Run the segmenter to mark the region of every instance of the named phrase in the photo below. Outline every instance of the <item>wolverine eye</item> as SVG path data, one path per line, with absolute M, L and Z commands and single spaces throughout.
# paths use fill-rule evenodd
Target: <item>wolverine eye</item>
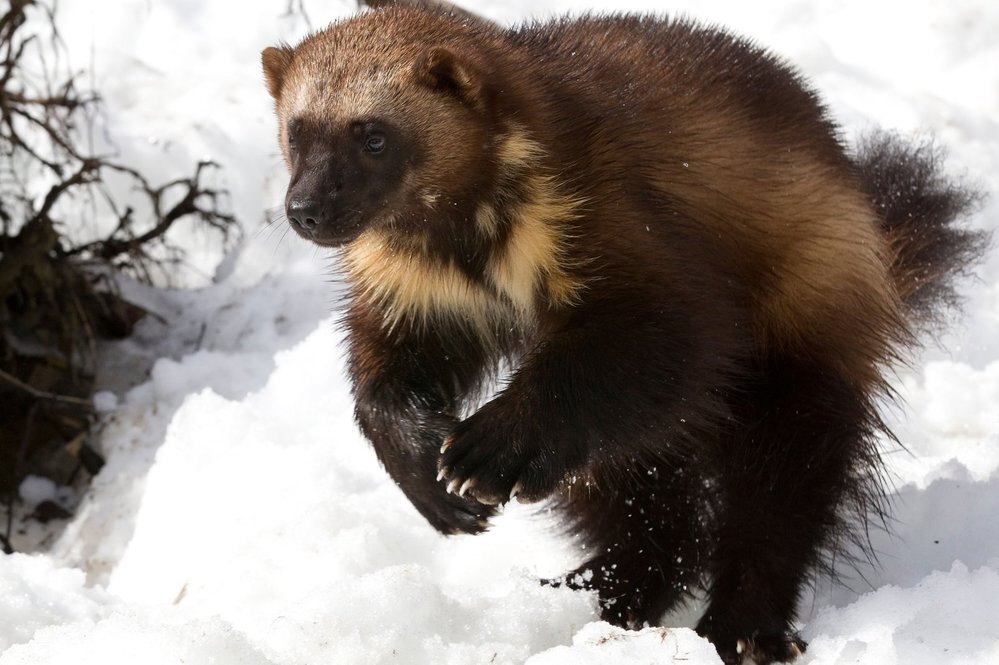
M 371 134 L 366 138 L 364 146 L 366 151 L 372 154 L 378 154 L 384 151 L 386 144 L 386 139 L 384 135 L 380 134 Z

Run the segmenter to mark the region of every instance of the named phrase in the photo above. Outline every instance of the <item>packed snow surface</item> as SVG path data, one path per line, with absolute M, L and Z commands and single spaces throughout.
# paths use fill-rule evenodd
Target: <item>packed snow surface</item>
M 203 285 L 195 291 L 161 292 L 132 287 L 132 295 L 152 311 L 133 339 L 105 347 L 104 391 L 95 398 L 106 465 L 75 509 L 75 517 L 31 553 L 0 557 L 0 665 L 176 663 L 230 665 L 527 663 L 533 665 L 644 663 L 718 664 L 713 647 L 688 629 L 693 615 L 673 617 L 665 627 L 626 632 L 597 621 L 593 596 L 537 584 L 583 558 L 577 544 L 555 532 L 542 509 L 511 505 L 484 536 L 444 538 L 428 527 L 388 478 L 352 422 L 335 307 L 339 291 L 326 256 L 264 219 L 282 200 L 286 177 L 275 149 L 275 125 L 260 73 L 259 50 L 353 12 L 353 3 L 273 0 L 107 0 L 59 3 L 60 27 L 74 65 L 93 71 L 90 79 L 108 100 L 99 133 L 128 162 L 161 179 L 188 175 L 195 160 L 209 156 L 223 165 L 217 184 L 228 188 L 249 240 L 226 261 L 197 234 L 177 238 L 195 252 L 183 282 Z M 892 534 L 874 534 L 881 564 L 838 584 L 824 583 L 803 603 L 801 629 L 810 646 L 803 664 L 979 665 L 999 662 L 999 253 L 993 250 L 975 279 L 966 283 L 967 314 L 893 381 L 907 406 L 886 411 L 907 450 L 888 449 L 896 519 Z M 989 0 L 925 0 L 921 2 L 687 1 L 489 0 L 474 8 L 503 23 L 567 12 L 623 10 L 686 12 L 750 36 L 796 63 L 820 90 L 848 139 L 878 124 L 918 138 L 930 135 L 949 150 L 948 170 L 993 194 L 971 222 L 979 228 L 997 229 L 999 178 L 999 4 Z M 31 477 L 20 487 L 25 506 L 52 498 L 72 502 L 71 491 Z M 152 368 L 131 387 L 126 369 L 143 360 Z

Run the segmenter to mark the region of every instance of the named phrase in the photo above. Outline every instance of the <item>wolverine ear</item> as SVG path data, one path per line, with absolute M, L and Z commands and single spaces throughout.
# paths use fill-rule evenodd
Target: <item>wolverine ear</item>
M 278 47 L 269 47 L 264 50 L 261 55 L 263 70 L 268 88 L 271 95 L 276 101 L 279 97 L 286 72 L 293 59 L 294 50 L 285 44 Z
M 480 109 L 485 105 L 486 99 L 485 78 L 474 64 L 461 56 L 443 47 L 432 47 L 422 54 L 415 64 L 415 71 L 417 79 L 429 88 L 446 94 L 450 94 L 471 105 Z

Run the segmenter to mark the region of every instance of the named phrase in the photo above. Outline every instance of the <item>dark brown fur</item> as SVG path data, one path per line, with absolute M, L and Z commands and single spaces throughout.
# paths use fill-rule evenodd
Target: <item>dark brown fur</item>
M 686 21 L 623 16 L 560 20 L 508 30 L 433 2 L 413 0 L 335 24 L 298 45 L 264 51 L 264 68 L 281 123 L 280 140 L 292 174 L 286 208 L 296 231 L 319 244 L 342 248 L 344 272 L 353 289 L 346 315 L 357 420 L 392 477 L 431 524 L 445 533 L 476 532 L 513 493 L 525 500 L 553 499 L 592 557 L 564 581 L 598 591 L 604 618 L 627 627 L 656 622 L 706 582 L 710 605 L 698 626 L 727 662 L 791 660 L 805 648 L 792 628 L 801 586 L 872 515 L 882 515 L 877 438 L 888 433 L 875 408 L 887 391 L 883 373 L 951 296 L 949 279 L 973 258 L 983 238 L 950 227 L 973 198 L 940 179 L 933 155 L 881 136 L 850 157 L 814 93 L 784 63 L 742 39 Z M 475 409 L 482 385 L 504 361 L 515 368 L 499 394 Z

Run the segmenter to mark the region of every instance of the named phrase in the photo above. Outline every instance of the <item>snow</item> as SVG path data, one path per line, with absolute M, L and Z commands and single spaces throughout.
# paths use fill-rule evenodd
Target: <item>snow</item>
M 692 615 L 673 617 L 669 628 L 627 632 L 597 621 L 591 595 L 537 584 L 582 558 L 571 538 L 560 538 L 542 512 L 512 505 L 483 536 L 444 538 L 430 529 L 389 480 L 353 424 L 334 307 L 338 292 L 325 255 L 264 220 L 281 201 L 286 178 L 275 149 L 273 120 L 259 70 L 258 51 L 281 40 L 294 42 L 310 28 L 281 1 L 108 0 L 60 4 L 61 29 L 75 67 L 94 66 L 93 81 L 108 101 L 97 139 L 158 180 L 188 175 L 195 160 L 208 155 L 223 165 L 216 184 L 226 187 L 248 237 L 238 254 L 225 258 L 203 235 L 181 230 L 175 238 L 195 253 L 179 282 L 203 287 L 194 291 L 154 291 L 132 285 L 128 293 L 152 311 L 132 339 L 104 346 L 104 372 L 95 405 L 102 414 L 98 437 L 108 463 L 76 506 L 74 518 L 34 553 L 0 557 L 0 664 L 121 663 L 273 664 L 338 663 L 718 664 L 713 647 L 688 629 Z M 802 635 L 811 643 L 803 664 L 966 665 L 999 662 L 999 285 L 999 252 L 993 251 L 965 289 L 967 314 L 893 381 L 907 406 L 885 411 L 908 451 L 888 450 L 896 518 L 892 533 L 873 534 L 882 563 L 838 584 L 822 583 L 802 605 Z M 877 124 L 918 136 L 931 134 L 950 151 L 949 169 L 995 194 L 999 189 L 999 7 L 989 0 L 924 0 L 920 3 L 678 0 L 670 8 L 733 27 L 793 60 L 809 75 L 851 137 Z M 662 2 L 595 3 L 582 0 L 480 2 L 475 8 L 501 22 L 588 9 L 661 9 Z M 313 28 L 352 11 L 353 3 L 304 2 Z M 30 477 L 20 489 L 27 505 L 70 491 Z M 972 223 L 997 229 L 999 201 L 986 201 Z
M 21 500 L 30 505 L 36 505 L 47 500 L 55 500 L 58 492 L 58 488 L 55 482 L 50 479 L 44 477 L 28 475 L 21 483 L 18 489 L 18 493 Z

